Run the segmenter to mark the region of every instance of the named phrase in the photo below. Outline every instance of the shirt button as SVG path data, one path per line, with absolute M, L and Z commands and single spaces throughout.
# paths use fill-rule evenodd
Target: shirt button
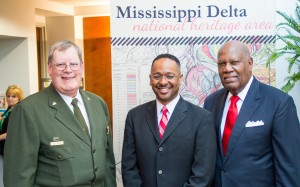
M 98 167 L 95 167 L 94 169 L 95 173 L 98 169 Z
M 159 150 L 160 152 L 163 151 L 163 147 L 159 147 Z
M 62 159 L 62 157 L 63 156 L 59 155 L 58 154 L 57 159 L 61 160 L 59 159 Z
M 159 170 L 158 173 L 160 176 L 162 174 L 162 170 Z
M 92 153 L 95 153 L 96 149 L 94 148 L 92 151 Z

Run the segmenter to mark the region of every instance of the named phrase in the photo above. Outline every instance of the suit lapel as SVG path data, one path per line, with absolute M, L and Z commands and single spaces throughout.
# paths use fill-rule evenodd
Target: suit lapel
M 215 111 L 217 118 L 214 120 L 216 120 L 215 125 L 216 123 L 216 130 L 218 138 L 218 146 L 219 152 L 223 154 L 222 146 L 222 142 L 221 127 L 222 119 L 225 103 L 228 93 L 228 91 L 224 89 L 223 89 L 221 94 L 219 95 L 221 96 L 216 99 L 219 101 L 215 102 L 219 104 L 220 105 L 216 106 Z
M 187 112 L 187 108 L 184 100 L 180 97 L 180 99 L 177 104 L 170 119 L 169 120 L 163 136 L 161 141 L 160 142 L 161 145 L 172 133 L 181 122 L 186 116 L 185 112 Z
M 71 131 L 79 138 L 83 140 L 86 143 L 91 146 L 91 142 L 90 142 L 89 138 L 81 128 L 80 124 L 79 123 L 76 119 L 72 112 L 64 101 L 54 88 L 52 84 L 47 88 L 48 90 L 49 98 L 48 102 L 49 106 L 50 107 L 56 110 L 56 114 L 55 116 L 58 121 L 59 121 Z
M 237 118 L 233 129 L 230 138 L 228 146 L 226 155 L 225 160 L 225 162 L 232 152 L 237 142 L 245 127 L 245 125 L 249 120 L 259 105 L 259 101 L 260 97 L 259 92 L 259 82 L 254 78 L 252 83 L 249 89 L 245 99 L 243 103 Z
M 146 116 L 146 120 L 151 131 L 156 140 L 159 144 L 162 144 L 172 133 L 180 123 L 186 116 L 185 112 L 187 112 L 187 108 L 185 102 L 181 97 L 177 104 L 170 119 L 169 119 L 167 127 L 165 131 L 162 139 L 160 139 L 158 129 L 158 121 L 156 114 L 157 114 L 156 101 L 151 102 L 147 108 L 148 111 Z
M 147 108 L 146 120 L 149 127 L 151 131 L 157 142 L 158 144 L 160 141 L 158 130 L 158 123 L 156 113 L 157 115 L 156 109 L 157 111 L 156 106 L 156 102 L 155 100 L 151 102 Z

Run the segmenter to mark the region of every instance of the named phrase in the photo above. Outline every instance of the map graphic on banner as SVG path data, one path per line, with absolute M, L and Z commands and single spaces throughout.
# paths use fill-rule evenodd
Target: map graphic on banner
M 275 36 L 275 0 L 257 1 L 226 1 L 216 0 L 190 1 L 186 2 L 177 0 L 153 1 L 142 1 L 130 0 L 126 1 L 112 0 L 111 6 L 112 81 L 113 85 L 113 115 L 114 149 L 117 166 L 117 174 L 118 186 L 122 186 L 121 175 L 121 156 L 125 119 L 128 111 L 136 106 L 156 98 L 150 86 L 149 75 L 152 61 L 158 54 L 167 53 L 175 55 L 180 60 L 183 77 L 183 83 L 180 89 L 181 96 L 194 104 L 202 106 L 207 95 L 222 87 L 218 74 L 216 62 L 218 49 L 228 40 L 239 40 L 247 44 L 254 61 L 253 74 L 260 80 L 268 84 L 275 84 L 275 67 L 266 67 L 265 63 L 270 53 L 270 49 L 274 48 Z

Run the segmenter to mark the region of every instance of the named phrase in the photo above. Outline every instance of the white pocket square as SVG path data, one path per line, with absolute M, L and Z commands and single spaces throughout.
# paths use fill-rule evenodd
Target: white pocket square
M 261 119 L 260 121 L 254 121 L 256 122 L 252 121 L 248 121 L 245 126 L 248 127 L 253 127 L 260 126 L 264 125 L 264 123 Z

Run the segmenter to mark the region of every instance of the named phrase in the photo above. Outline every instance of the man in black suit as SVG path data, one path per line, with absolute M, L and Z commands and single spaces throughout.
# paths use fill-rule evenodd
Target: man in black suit
M 296 187 L 300 186 L 300 127 L 295 105 L 293 101 L 292 97 L 273 87 L 259 82 L 252 74 L 253 60 L 246 45 L 238 41 L 229 41 L 222 46 L 218 53 L 218 69 L 220 78 L 224 87 L 207 97 L 203 107 L 214 113 L 215 125 L 218 141 L 218 150 L 216 168 L 214 183 L 215 187 L 285 187 Z M 230 105 L 232 96 L 238 96 L 237 107 L 238 114 L 232 129 L 228 143 L 224 145 L 224 137 L 228 137 L 227 133 L 228 131 L 226 120 L 227 113 L 231 112 Z
M 141 105 L 129 111 L 126 119 L 124 139 L 122 155 L 122 174 L 124 187 L 209 187 L 213 179 L 216 154 L 216 138 L 211 113 L 184 100 L 179 94 L 179 88 L 182 81 L 182 77 L 179 60 L 175 56 L 168 54 L 161 54 L 154 59 L 152 63 L 150 78 L 150 84 L 156 96 L 156 100 Z M 162 114 L 161 109 L 167 107 L 167 112 Z

